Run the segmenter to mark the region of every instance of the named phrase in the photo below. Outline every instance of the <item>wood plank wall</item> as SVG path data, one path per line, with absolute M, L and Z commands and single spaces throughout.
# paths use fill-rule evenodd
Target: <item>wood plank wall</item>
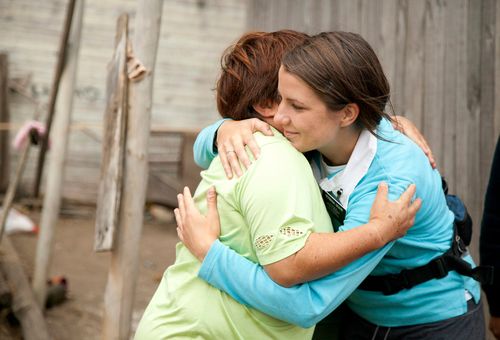
M 8 86 L 8 55 L 0 53 L 0 123 L 9 122 L 9 104 L 8 97 L 9 99 Z M 6 192 L 9 182 L 9 176 L 10 170 L 9 166 L 10 162 L 9 141 L 9 131 L 0 131 L 0 192 Z
M 223 50 L 245 30 L 245 15 L 246 1 L 236 0 L 165 0 L 163 7 L 163 16 L 156 70 L 152 124 L 182 129 L 197 130 L 218 119 L 213 90 L 219 67 L 219 60 Z M 73 119 L 74 123 L 95 125 L 85 130 L 71 131 L 63 197 L 80 201 L 95 201 L 99 171 L 102 132 L 100 127 L 104 111 L 107 64 L 111 58 L 117 17 L 124 11 L 131 15 L 132 29 L 136 0 L 87 0 L 86 4 L 76 88 Z M 24 80 L 26 92 L 41 103 L 37 106 L 18 94 L 11 94 L 11 120 L 16 124 L 32 117 L 35 111 L 39 111 L 43 121 L 53 76 L 67 0 L 32 1 L 28 0 L 0 0 L 0 51 L 9 54 L 9 72 L 11 81 Z M 179 157 L 179 135 L 155 134 L 151 139 L 151 152 L 156 161 L 168 163 L 158 171 L 174 174 L 179 170 L 174 166 Z M 32 152 L 24 175 L 23 186 L 30 189 L 35 165 L 33 161 L 38 152 Z M 16 155 L 13 151 L 11 166 L 15 166 Z
M 410 118 L 422 129 L 437 157 L 439 168 L 448 180 L 452 191 L 464 198 L 478 227 L 494 144 L 500 131 L 500 80 L 500 1 L 491 0 L 180 0 L 169 0 L 164 3 L 164 17 L 158 59 L 152 123 L 177 128 L 199 129 L 217 118 L 213 90 L 222 50 L 247 29 L 272 30 L 290 28 L 312 33 L 330 30 L 346 30 L 359 32 L 371 43 L 380 57 L 392 87 L 395 111 Z M 43 116 L 51 84 L 66 0 L 52 0 L 37 2 L 26 0 L 0 0 L 0 51 L 9 53 L 9 77 L 28 80 L 27 91 L 41 103 L 37 108 Z M 133 15 L 135 0 L 88 0 L 86 8 L 81 54 L 76 95 L 74 121 L 100 125 L 104 108 L 106 65 L 111 57 L 116 17 L 124 11 Z M 95 197 L 100 157 L 100 128 L 72 132 L 67 170 L 66 198 Z M 173 164 L 179 156 L 175 150 L 176 136 L 162 137 L 158 136 L 151 138 L 153 154 L 169 164 L 166 171 L 179 171 Z M 11 94 L 11 121 L 19 122 L 32 116 L 37 107 L 21 96 Z M 31 162 L 26 170 L 27 182 L 34 169 Z M 161 157 L 165 143 L 175 145 Z
M 270 30 L 288 28 L 314 33 L 322 31 L 341 30 L 357 32 L 367 39 L 377 52 L 390 81 L 395 112 L 408 117 L 422 130 L 437 157 L 439 169 L 447 178 L 452 192 L 461 196 L 465 201 L 475 221 L 473 252 L 476 256 L 482 207 L 495 144 L 500 132 L 500 1 L 490 0 L 287 0 L 250 0 L 247 22 L 249 29 Z

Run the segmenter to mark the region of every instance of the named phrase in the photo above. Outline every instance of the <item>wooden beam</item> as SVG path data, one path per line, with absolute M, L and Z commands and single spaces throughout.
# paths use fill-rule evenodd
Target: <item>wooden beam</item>
M 21 154 L 18 160 L 18 164 L 14 178 L 9 184 L 7 192 L 2 204 L 2 209 L 0 212 L 0 242 L 2 239 L 3 233 L 5 228 L 6 222 L 13 200 L 21 177 L 25 167 L 29 152 L 30 148 L 30 142 L 28 139 L 22 149 Z
M 8 92 L 8 55 L 3 53 L 0 56 L 0 123 L 9 123 L 10 118 L 9 115 Z M 5 191 L 8 185 L 9 179 L 9 159 L 10 155 L 9 150 L 9 131 L 0 131 L 0 192 Z
M 112 249 L 115 232 L 117 228 L 122 186 L 122 175 L 125 144 L 125 126 L 127 114 L 127 70 L 128 18 L 128 14 L 122 14 L 118 20 L 117 27 L 117 36 L 115 44 L 115 52 L 108 71 L 106 108 L 104 118 L 104 127 L 102 148 L 101 173 L 98 192 L 94 250 L 99 251 L 107 251 Z
M 69 0 L 64 24 L 63 33 L 61 37 L 59 48 L 59 56 L 57 61 L 55 75 L 52 86 L 50 97 L 46 123 L 46 133 L 43 139 L 42 138 L 34 184 L 34 198 L 38 197 L 45 158 L 48 146 L 48 142 L 52 124 L 60 83 L 63 71 L 65 67 L 70 31 L 72 24 L 76 0 Z
M 22 328 L 23 339 L 28 340 L 47 340 L 51 339 L 41 309 L 35 300 L 35 298 L 18 256 L 7 235 L 1 242 L 0 247 L 0 268 L 5 275 L 9 285 L 12 289 L 13 296 L 12 309 Z
M 139 247 L 142 228 L 148 172 L 148 148 L 153 90 L 153 77 L 161 25 L 162 0 L 139 0 L 135 18 L 135 26 L 132 47 L 132 54 L 147 69 L 143 77 L 139 79 L 131 79 L 129 83 L 129 109 L 127 121 L 127 127 L 126 152 L 124 165 L 123 182 L 124 187 L 119 215 L 120 227 L 117 233 L 117 241 L 112 252 L 110 269 L 105 293 L 103 335 L 104 339 L 129 339 L 131 317 L 138 271 L 139 255 Z
M 53 235 L 58 218 L 61 202 L 62 186 L 64 175 L 64 166 L 68 142 L 69 132 L 69 127 L 71 116 L 80 42 L 81 38 L 84 4 L 84 0 L 78 0 L 75 9 L 75 19 L 71 29 L 69 40 L 69 47 L 67 53 L 67 62 L 61 76 L 60 98 L 57 102 L 57 109 L 58 113 L 55 117 L 54 126 L 51 141 L 51 156 L 48 170 L 46 190 L 41 218 L 39 239 L 37 244 L 37 248 L 33 284 L 36 299 L 40 306 L 45 306 L 46 291 L 47 287 L 46 282 L 50 265 Z

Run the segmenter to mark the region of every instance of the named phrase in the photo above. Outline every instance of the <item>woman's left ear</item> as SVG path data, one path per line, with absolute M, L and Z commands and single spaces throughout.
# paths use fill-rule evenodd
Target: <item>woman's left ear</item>
M 359 106 L 355 103 L 349 103 L 342 109 L 343 113 L 343 115 L 340 124 L 341 127 L 347 127 L 353 124 L 356 120 L 359 114 Z

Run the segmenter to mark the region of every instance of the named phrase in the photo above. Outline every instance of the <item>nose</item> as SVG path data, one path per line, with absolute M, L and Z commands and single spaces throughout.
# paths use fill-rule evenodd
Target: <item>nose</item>
M 274 122 L 279 125 L 284 127 L 285 126 L 290 123 L 290 119 L 287 113 L 285 108 L 284 101 L 281 101 L 281 102 L 278 107 L 277 111 L 274 117 Z

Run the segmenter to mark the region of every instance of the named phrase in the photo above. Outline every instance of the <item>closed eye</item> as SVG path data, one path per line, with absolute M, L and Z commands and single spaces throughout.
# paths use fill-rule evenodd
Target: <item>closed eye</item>
M 299 111 L 301 111 L 305 109 L 305 107 L 303 107 L 294 103 L 292 103 L 291 106 L 294 110 Z

